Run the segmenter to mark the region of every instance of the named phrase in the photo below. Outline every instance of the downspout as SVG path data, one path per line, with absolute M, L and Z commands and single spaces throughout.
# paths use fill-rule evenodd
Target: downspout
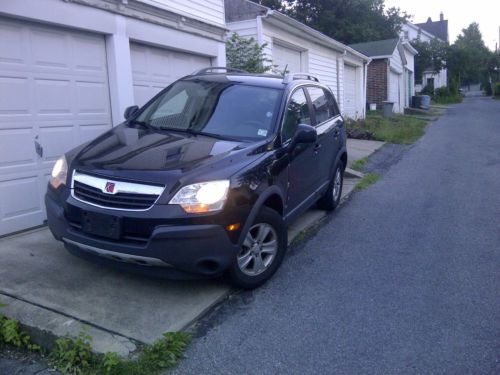
M 363 105 L 363 118 L 366 118 L 367 97 L 367 73 L 368 65 L 370 64 L 371 60 L 369 60 L 364 62 L 363 74 L 363 78 L 364 82 L 363 81 L 364 86 Z

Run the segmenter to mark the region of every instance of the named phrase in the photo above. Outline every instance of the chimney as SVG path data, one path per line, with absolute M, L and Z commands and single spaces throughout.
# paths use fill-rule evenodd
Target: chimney
M 444 15 L 442 11 L 440 13 L 440 21 L 443 21 L 444 19 Z
M 432 21 L 431 17 L 428 17 L 427 22 L 428 23 L 432 23 Z

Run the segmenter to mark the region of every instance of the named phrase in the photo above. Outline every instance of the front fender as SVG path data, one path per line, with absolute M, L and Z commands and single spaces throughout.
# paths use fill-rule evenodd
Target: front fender
M 272 185 L 265 189 L 259 196 L 249 214 L 241 231 L 240 236 L 238 241 L 238 245 L 241 246 L 244 240 L 247 233 L 254 221 L 258 213 L 268 198 L 276 194 L 281 199 L 282 207 L 285 207 L 285 200 L 283 192 L 276 185 Z M 279 214 L 282 215 L 282 213 Z

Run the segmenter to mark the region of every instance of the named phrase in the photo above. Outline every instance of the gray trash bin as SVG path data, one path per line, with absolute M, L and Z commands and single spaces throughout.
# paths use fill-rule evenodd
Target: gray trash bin
M 383 116 L 392 116 L 393 112 L 393 108 L 394 102 L 386 101 L 384 101 L 383 104 Z

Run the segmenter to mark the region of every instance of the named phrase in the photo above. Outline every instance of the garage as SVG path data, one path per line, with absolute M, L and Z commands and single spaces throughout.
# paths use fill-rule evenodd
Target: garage
M 138 43 L 131 43 L 130 47 L 131 53 L 131 60 L 133 79 L 133 87 L 135 104 L 141 106 L 145 103 L 161 90 L 170 84 L 174 81 L 199 69 L 211 66 L 211 60 L 209 57 L 171 50 L 158 48 Z
M 71 31 L 66 29 L 0 18 L 0 73 L 0 171 L 0 235 L 43 224 L 45 213 L 43 199 L 51 169 L 56 159 L 66 151 L 85 141 L 93 138 L 111 127 L 108 83 L 104 37 L 97 35 Z
M 284 70 L 286 66 L 288 72 L 302 72 L 301 59 L 301 51 L 276 43 L 274 43 L 272 52 L 273 60 L 273 65 L 276 65 L 279 70 Z
M 356 118 L 356 109 L 357 97 L 356 95 L 357 91 L 356 89 L 358 85 L 356 77 L 356 67 L 348 65 L 344 65 L 344 105 L 343 112 L 346 117 L 352 118 Z
M 389 101 L 394 102 L 393 111 L 398 113 L 401 111 L 400 106 L 401 108 L 400 101 L 400 86 L 401 74 L 396 73 L 392 71 L 391 70 L 389 77 Z

